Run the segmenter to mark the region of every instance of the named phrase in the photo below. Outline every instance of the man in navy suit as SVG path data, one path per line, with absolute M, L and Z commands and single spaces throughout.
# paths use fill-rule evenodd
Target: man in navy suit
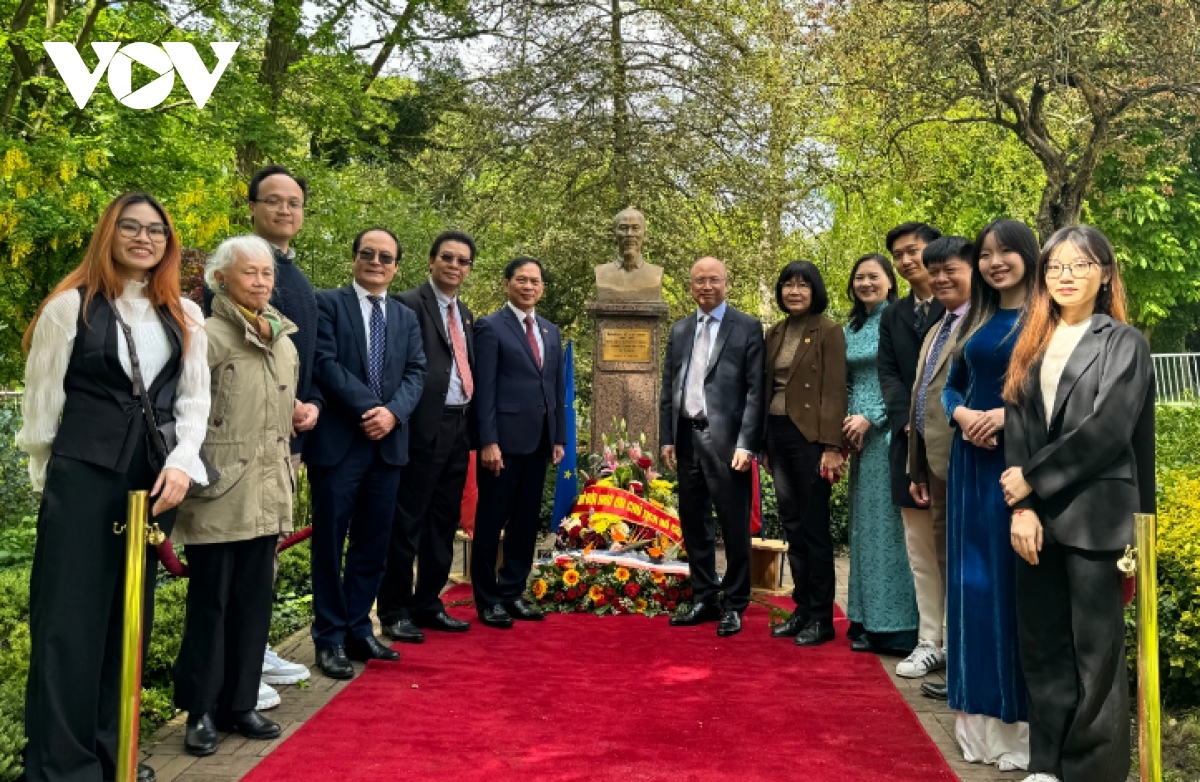
M 353 243 L 353 285 L 317 293 L 319 313 L 314 377 L 326 402 L 321 417 L 305 445 L 304 460 L 309 467 L 313 511 L 312 572 L 315 617 L 312 630 L 318 665 L 328 677 L 346 679 L 354 677 L 350 660 L 398 660 L 400 655 L 376 640 L 369 614 L 383 576 L 401 468 L 408 460 L 408 419 L 421 397 L 426 365 L 416 314 L 385 295 L 399 264 L 401 249 L 397 238 L 387 229 L 373 228 L 360 233 Z
M 560 463 L 566 440 L 561 335 L 556 326 L 533 311 L 544 293 L 544 270 L 539 261 L 522 256 L 510 262 L 504 270 L 504 285 L 509 301 L 498 311 L 477 321 L 475 332 L 475 398 L 479 442 L 478 503 L 471 568 L 477 613 L 483 625 L 510 629 L 514 620 L 542 620 L 542 614 L 521 599 L 532 566 L 548 460 Z M 496 565 L 502 529 L 504 533 L 503 563 L 497 578 Z

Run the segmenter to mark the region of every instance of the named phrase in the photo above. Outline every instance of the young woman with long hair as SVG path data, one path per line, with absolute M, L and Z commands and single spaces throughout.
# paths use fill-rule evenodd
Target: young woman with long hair
M 879 327 L 883 311 L 897 300 L 895 273 L 889 260 L 880 254 L 868 254 L 859 259 L 852 269 L 847 293 L 854 305 L 845 332 L 849 414 L 843 425 L 843 436 L 854 451 L 849 469 L 850 539 L 850 567 L 848 613 L 851 623 L 848 634 L 855 651 L 885 650 L 906 655 L 916 646 L 919 620 L 912 574 L 907 556 L 904 528 L 899 510 L 892 500 L 889 453 L 891 433 L 878 375 Z
M 999 765 L 1002 771 L 1022 769 L 1028 765 L 1028 730 L 1025 691 L 1017 645 L 1013 552 L 1009 539 L 1009 511 L 998 481 L 1006 467 L 1004 447 L 1004 403 L 1001 394 L 1010 357 L 1021 329 L 1020 313 L 1032 286 L 1030 278 L 1037 266 L 1039 246 L 1033 231 L 1023 223 L 1002 218 L 985 226 L 973 244 L 971 303 L 942 394 L 943 408 L 955 431 L 947 475 L 947 605 L 946 634 L 948 702 L 956 714 L 955 735 L 966 760 Z
M 1133 514 L 1154 512 L 1154 385 L 1150 350 L 1143 336 L 1125 322 L 1125 293 L 1112 247 L 1103 233 L 1089 225 L 1059 229 L 1046 243 L 1032 278 L 1033 288 L 1004 384 L 1005 450 L 1009 467 L 1000 478 L 1005 499 L 1012 508 L 1010 536 L 1016 555 L 1016 618 L 1021 662 L 1027 684 L 1030 739 L 1029 782 L 1121 782 L 1127 777 L 1130 759 L 1129 700 L 1124 643 L 1122 575 L 1116 564 L 1127 544 L 1133 543 Z
M 180 246 L 165 208 L 146 193 L 127 193 L 114 200 L 102 214 L 81 262 L 43 303 L 25 335 L 27 357 L 22 427 L 15 441 L 28 455 L 33 488 L 42 492 L 31 581 L 31 658 L 26 700 L 25 774 L 28 781 L 112 779 L 115 775 L 124 585 L 124 538 L 113 533 L 113 521 L 125 519 L 127 493 L 138 489 L 152 492 L 152 520 L 169 533 L 176 507 L 194 480 L 203 484 L 208 476 L 199 456 L 209 408 L 207 345 L 200 308 L 180 296 Z M 159 427 L 174 423 L 176 445 L 164 455 L 149 438 L 141 399 L 135 393 L 134 374 L 139 374 Z M 156 557 L 147 549 L 145 640 L 150 638 Z M 143 765 L 138 778 L 152 780 L 154 771 Z

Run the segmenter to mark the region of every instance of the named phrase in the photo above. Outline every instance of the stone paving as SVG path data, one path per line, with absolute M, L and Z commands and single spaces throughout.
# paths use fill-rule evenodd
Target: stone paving
M 282 738 L 269 742 L 250 741 L 235 735 L 223 735 L 218 753 L 206 758 L 195 758 L 185 753 L 183 746 L 184 715 L 180 715 L 162 728 L 143 747 L 143 757 L 156 771 L 159 782 L 230 782 L 241 778 L 349 683 L 325 678 L 315 666 L 315 650 L 306 629 L 297 633 L 275 648 L 284 658 L 302 663 L 310 667 L 312 675 L 307 687 L 291 686 L 277 687 L 282 697 L 282 706 L 265 713 L 283 727 Z M 944 702 L 928 699 L 920 694 L 920 680 L 910 680 L 895 676 L 894 670 L 898 657 L 880 656 L 880 662 L 896 687 L 910 706 L 951 767 L 963 782 L 1008 782 L 1025 779 L 1026 772 L 1001 773 L 993 766 L 975 765 L 963 762 L 954 738 L 954 716 Z M 845 609 L 849 568 L 848 558 L 839 558 L 836 564 L 838 603 Z M 456 557 L 454 573 L 461 572 L 461 550 Z M 942 674 L 936 674 L 924 680 L 944 681 Z M 791 586 L 785 567 L 785 586 Z M 361 671 L 364 666 L 355 662 L 356 671 Z

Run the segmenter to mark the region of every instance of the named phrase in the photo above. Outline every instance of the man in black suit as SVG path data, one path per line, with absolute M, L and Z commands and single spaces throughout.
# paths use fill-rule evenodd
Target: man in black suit
M 429 254 L 430 280 L 394 298 L 414 312 L 420 324 L 426 361 L 426 378 L 422 396 L 410 420 L 410 463 L 401 476 L 386 570 L 377 601 L 377 611 L 384 635 L 398 641 L 418 643 L 425 639 L 421 628 L 464 633 L 471 624 L 448 615 L 440 598 L 452 565 L 454 537 L 459 524 L 462 495 L 467 477 L 470 449 L 470 403 L 474 394 L 474 358 L 473 315 L 456 295 L 469 274 L 476 252 L 473 237 L 460 231 L 445 231 L 434 239 Z M 419 568 L 414 589 L 414 560 Z
M 311 630 L 320 669 L 331 678 L 352 679 L 350 660 L 398 660 L 400 655 L 376 640 L 369 614 L 383 575 L 401 469 L 408 460 L 408 420 L 420 397 L 425 375 L 425 361 L 416 314 L 385 295 L 399 263 L 401 251 L 397 238 L 384 228 L 364 230 L 353 242 L 353 285 L 317 293 L 319 316 L 314 374 L 326 404 L 305 448 L 305 462 L 309 467 L 313 511 L 312 572 L 315 619 Z
M 514 620 L 542 620 L 542 613 L 521 599 L 531 569 L 538 530 L 542 494 L 550 458 L 556 466 L 563 457 L 566 434 L 562 344 L 559 328 L 533 311 L 544 292 L 544 271 L 539 261 L 524 256 L 511 261 L 503 271 L 508 303 L 496 312 L 477 321 L 475 334 L 476 364 L 475 400 L 479 442 L 478 505 L 471 568 L 477 611 L 483 625 L 510 629 Z M 497 577 L 496 562 L 503 530 L 503 564 Z
M 671 469 L 678 467 L 680 521 L 689 560 L 695 599 L 691 610 L 670 619 L 671 626 L 686 626 L 719 619 L 717 634 L 723 637 L 741 632 L 741 616 L 750 601 L 750 554 L 751 466 L 761 440 L 765 343 L 761 323 L 726 304 L 727 275 L 724 263 L 714 258 L 700 258 L 691 269 L 690 292 L 698 307 L 697 312 L 675 323 L 671 330 L 663 370 L 660 412 L 660 439 L 663 462 Z M 711 512 L 714 505 L 725 545 L 726 570 L 723 578 L 718 578 L 715 559 L 716 531 Z
M 931 327 L 942 319 L 945 309 L 934 296 L 931 277 L 924 264 L 922 254 L 927 244 L 941 237 L 940 231 L 924 223 L 908 222 L 894 228 L 886 235 L 886 244 L 897 271 L 910 284 L 910 293 L 885 310 L 881 317 L 878 368 L 879 379 L 891 430 L 889 453 L 890 483 L 893 502 L 900 507 L 905 529 L 907 551 L 912 568 L 920 618 L 919 639 L 941 649 L 944 641 L 945 576 L 943 571 L 945 559 L 945 530 L 936 530 L 928 502 L 920 506 L 910 492 L 909 463 L 910 410 L 921 348 Z M 901 663 L 908 674 L 923 675 L 918 668 L 909 669 L 916 658 Z

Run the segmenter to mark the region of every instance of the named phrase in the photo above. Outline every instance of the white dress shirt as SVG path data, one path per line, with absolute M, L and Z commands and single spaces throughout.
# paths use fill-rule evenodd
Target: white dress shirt
M 453 306 L 456 320 L 459 330 L 463 335 L 465 350 L 465 325 L 457 308 L 457 297 L 450 297 L 443 293 L 430 277 L 429 283 L 435 295 L 446 337 L 450 341 L 449 307 Z M 451 353 L 452 362 L 449 385 L 446 398 L 446 404 L 455 406 L 468 404 L 469 400 L 464 389 L 461 376 L 458 371 L 457 362 L 452 348 Z
M 38 492 L 44 488 L 46 469 L 66 398 L 64 383 L 77 331 L 81 302 L 79 290 L 69 290 L 56 295 L 47 302 L 35 328 L 25 369 L 25 391 L 22 401 L 23 425 L 16 437 L 16 445 L 29 454 L 28 470 L 33 488 Z M 200 449 L 206 435 L 210 403 L 210 375 L 207 358 L 207 339 L 202 311 L 193 301 L 183 298 L 182 303 L 188 342 L 177 387 L 174 408 L 178 443 L 166 459 L 165 466 L 183 470 L 196 484 L 207 485 L 207 473 L 199 457 Z M 114 304 L 129 327 L 136 347 L 145 384 L 148 389 L 170 359 L 171 345 L 164 325 L 145 292 L 145 283 L 129 281 Z M 119 363 L 130 377 L 129 350 L 123 333 L 118 328 L 117 341 Z
M 692 350 L 695 346 L 695 342 L 700 338 L 701 328 L 709 328 L 709 343 L 705 362 L 705 366 L 702 370 L 707 368 L 708 363 L 711 359 L 712 351 L 715 345 L 720 326 L 727 308 L 727 302 L 723 302 L 709 313 L 705 313 L 698 308 L 697 313 L 697 324 L 693 340 Z M 689 366 L 688 373 L 685 373 L 682 386 L 686 393 L 688 377 L 692 368 Z M 710 318 L 707 324 L 701 325 L 700 317 L 706 315 Z M 705 399 L 702 412 L 707 416 L 707 404 Z M 688 355 L 692 352 L 690 348 Z
M 517 318 L 522 331 L 525 332 L 525 319 L 527 315 L 533 318 L 533 331 L 538 347 L 540 364 L 544 365 L 545 361 L 545 346 L 540 326 L 538 324 L 535 311 L 531 311 L 527 314 L 521 310 L 509 300 L 508 305 Z
M 1077 324 L 1070 325 L 1060 322 L 1056 328 L 1042 360 L 1039 379 L 1048 428 L 1054 411 L 1059 383 L 1066 364 L 1077 346 L 1091 326 L 1092 318 L 1090 317 Z
M 357 295 L 363 320 L 367 346 L 369 355 L 371 344 L 371 335 L 370 324 L 374 306 L 368 297 L 373 295 L 357 283 L 353 282 L 353 287 Z M 380 295 L 380 307 L 385 328 L 387 321 L 387 297 L 386 292 Z

